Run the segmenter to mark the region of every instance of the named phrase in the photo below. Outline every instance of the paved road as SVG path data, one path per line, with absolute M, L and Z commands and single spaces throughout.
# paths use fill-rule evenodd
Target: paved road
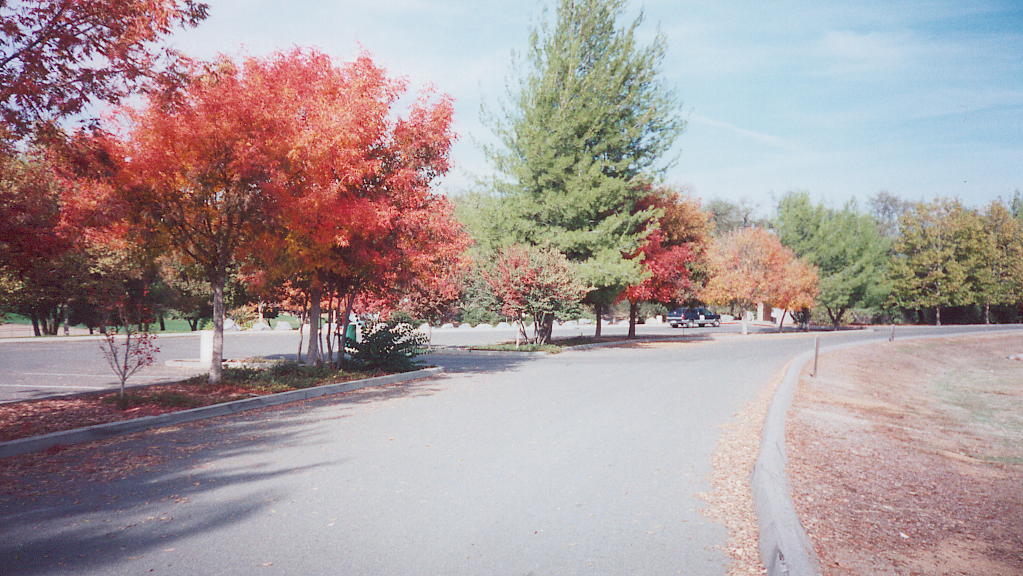
M 537 574 L 725 574 L 724 529 L 699 514 L 719 429 L 796 353 L 812 347 L 812 336 L 762 336 L 687 343 L 571 352 L 543 358 L 516 359 L 477 357 L 459 372 L 428 381 L 285 406 L 142 434 L 101 448 L 54 455 L 51 470 L 22 474 L 19 489 L 0 493 L 0 573 L 24 575 L 63 574 Z M 826 335 L 827 342 L 886 337 L 881 332 Z M 123 478 L 110 481 L 102 471 L 128 464 Z M 41 492 L 30 499 L 21 490 Z
M 24 339 L 0 342 L 0 403 L 5 402 L 116 387 L 118 383 L 103 358 L 96 339 L 68 338 Z M 174 334 L 157 338 L 160 349 L 156 364 L 132 377 L 129 384 L 138 384 L 170 381 L 203 372 L 197 369 L 177 368 L 164 366 L 165 360 L 199 358 L 199 339 L 197 334 Z M 225 338 L 225 358 L 240 358 L 260 356 L 295 358 L 299 341 L 297 333 L 271 333 L 226 333 Z M 515 330 L 435 330 L 432 335 L 433 343 L 439 345 L 474 345 L 496 343 L 515 339 Z M 663 326 L 640 326 L 640 334 L 680 335 L 684 331 Z M 726 326 L 717 329 L 707 328 L 686 329 L 686 335 L 737 332 L 739 326 Z M 559 329 L 557 336 L 591 335 L 593 327 Z M 608 334 L 625 334 L 626 326 L 613 326 L 606 329 Z

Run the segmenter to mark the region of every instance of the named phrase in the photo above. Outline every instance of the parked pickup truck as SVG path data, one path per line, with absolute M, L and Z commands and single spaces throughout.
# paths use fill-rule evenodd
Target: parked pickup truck
M 720 315 L 715 313 L 704 307 L 692 307 L 690 308 L 680 308 L 670 312 L 667 316 L 667 321 L 673 329 L 681 326 L 691 327 L 695 325 L 702 327 L 706 325 L 720 326 L 721 320 Z

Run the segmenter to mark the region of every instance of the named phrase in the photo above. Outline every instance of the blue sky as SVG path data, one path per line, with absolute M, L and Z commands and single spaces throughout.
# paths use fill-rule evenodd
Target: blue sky
M 855 196 L 862 202 L 882 189 L 912 201 L 950 195 L 976 206 L 1023 189 L 1023 2 L 691 2 L 649 0 L 630 4 L 630 17 L 644 9 L 643 35 L 665 34 L 669 45 L 663 75 L 680 97 L 688 127 L 677 143 L 678 162 L 665 177 L 666 183 L 686 187 L 699 198 L 747 199 L 768 213 L 780 195 L 797 188 L 836 206 Z M 192 56 L 210 57 L 217 53 L 261 55 L 295 46 L 314 46 L 346 61 L 365 49 L 394 75 L 407 77 L 413 86 L 431 85 L 455 98 L 458 141 L 452 152 L 454 168 L 440 186 L 449 195 L 463 191 L 491 170 L 479 147 L 493 137 L 480 118 L 480 104 L 498 105 L 510 74 L 513 53 L 526 50 L 529 30 L 555 1 L 383 0 L 372 2 L 341 0 L 211 0 L 210 18 L 195 29 L 176 34 L 171 43 Z

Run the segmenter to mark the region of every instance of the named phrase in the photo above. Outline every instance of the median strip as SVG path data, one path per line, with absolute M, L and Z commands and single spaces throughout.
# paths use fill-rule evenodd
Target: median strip
M 344 393 L 368 387 L 388 385 L 431 377 L 443 372 L 443 368 L 433 367 L 414 371 L 330 384 L 260 396 L 183 410 L 78 428 L 12 440 L 0 443 L 0 459 L 43 450 L 59 446 L 78 444 L 160 427 L 174 425 L 317 397 Z

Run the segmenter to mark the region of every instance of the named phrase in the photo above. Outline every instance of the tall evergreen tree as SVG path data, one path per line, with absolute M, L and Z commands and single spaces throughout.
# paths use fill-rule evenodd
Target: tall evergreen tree
M 642 47 L 636 35 L 643 16 L 619 27 L 625 0 L 560 0 L 553 24 L 548 23 L 533 32 L 525 72 L 511 92 L 500 117 L 492 123 L 502 145 L 490 154 L 504 178 L 497 186 L 504 200 L 508 241 L 556 248 L 572 262 L 582 282 L 591 288 L 585 300 L 600 309 L 644 274 L 636 252 L 656 225 L 656 209 L 636 209 L 649 184 L 671 164 L 662 160 L 684 127 L 675 96 L 659 77 L 666 41 L 659 34 L 651 44 Z

